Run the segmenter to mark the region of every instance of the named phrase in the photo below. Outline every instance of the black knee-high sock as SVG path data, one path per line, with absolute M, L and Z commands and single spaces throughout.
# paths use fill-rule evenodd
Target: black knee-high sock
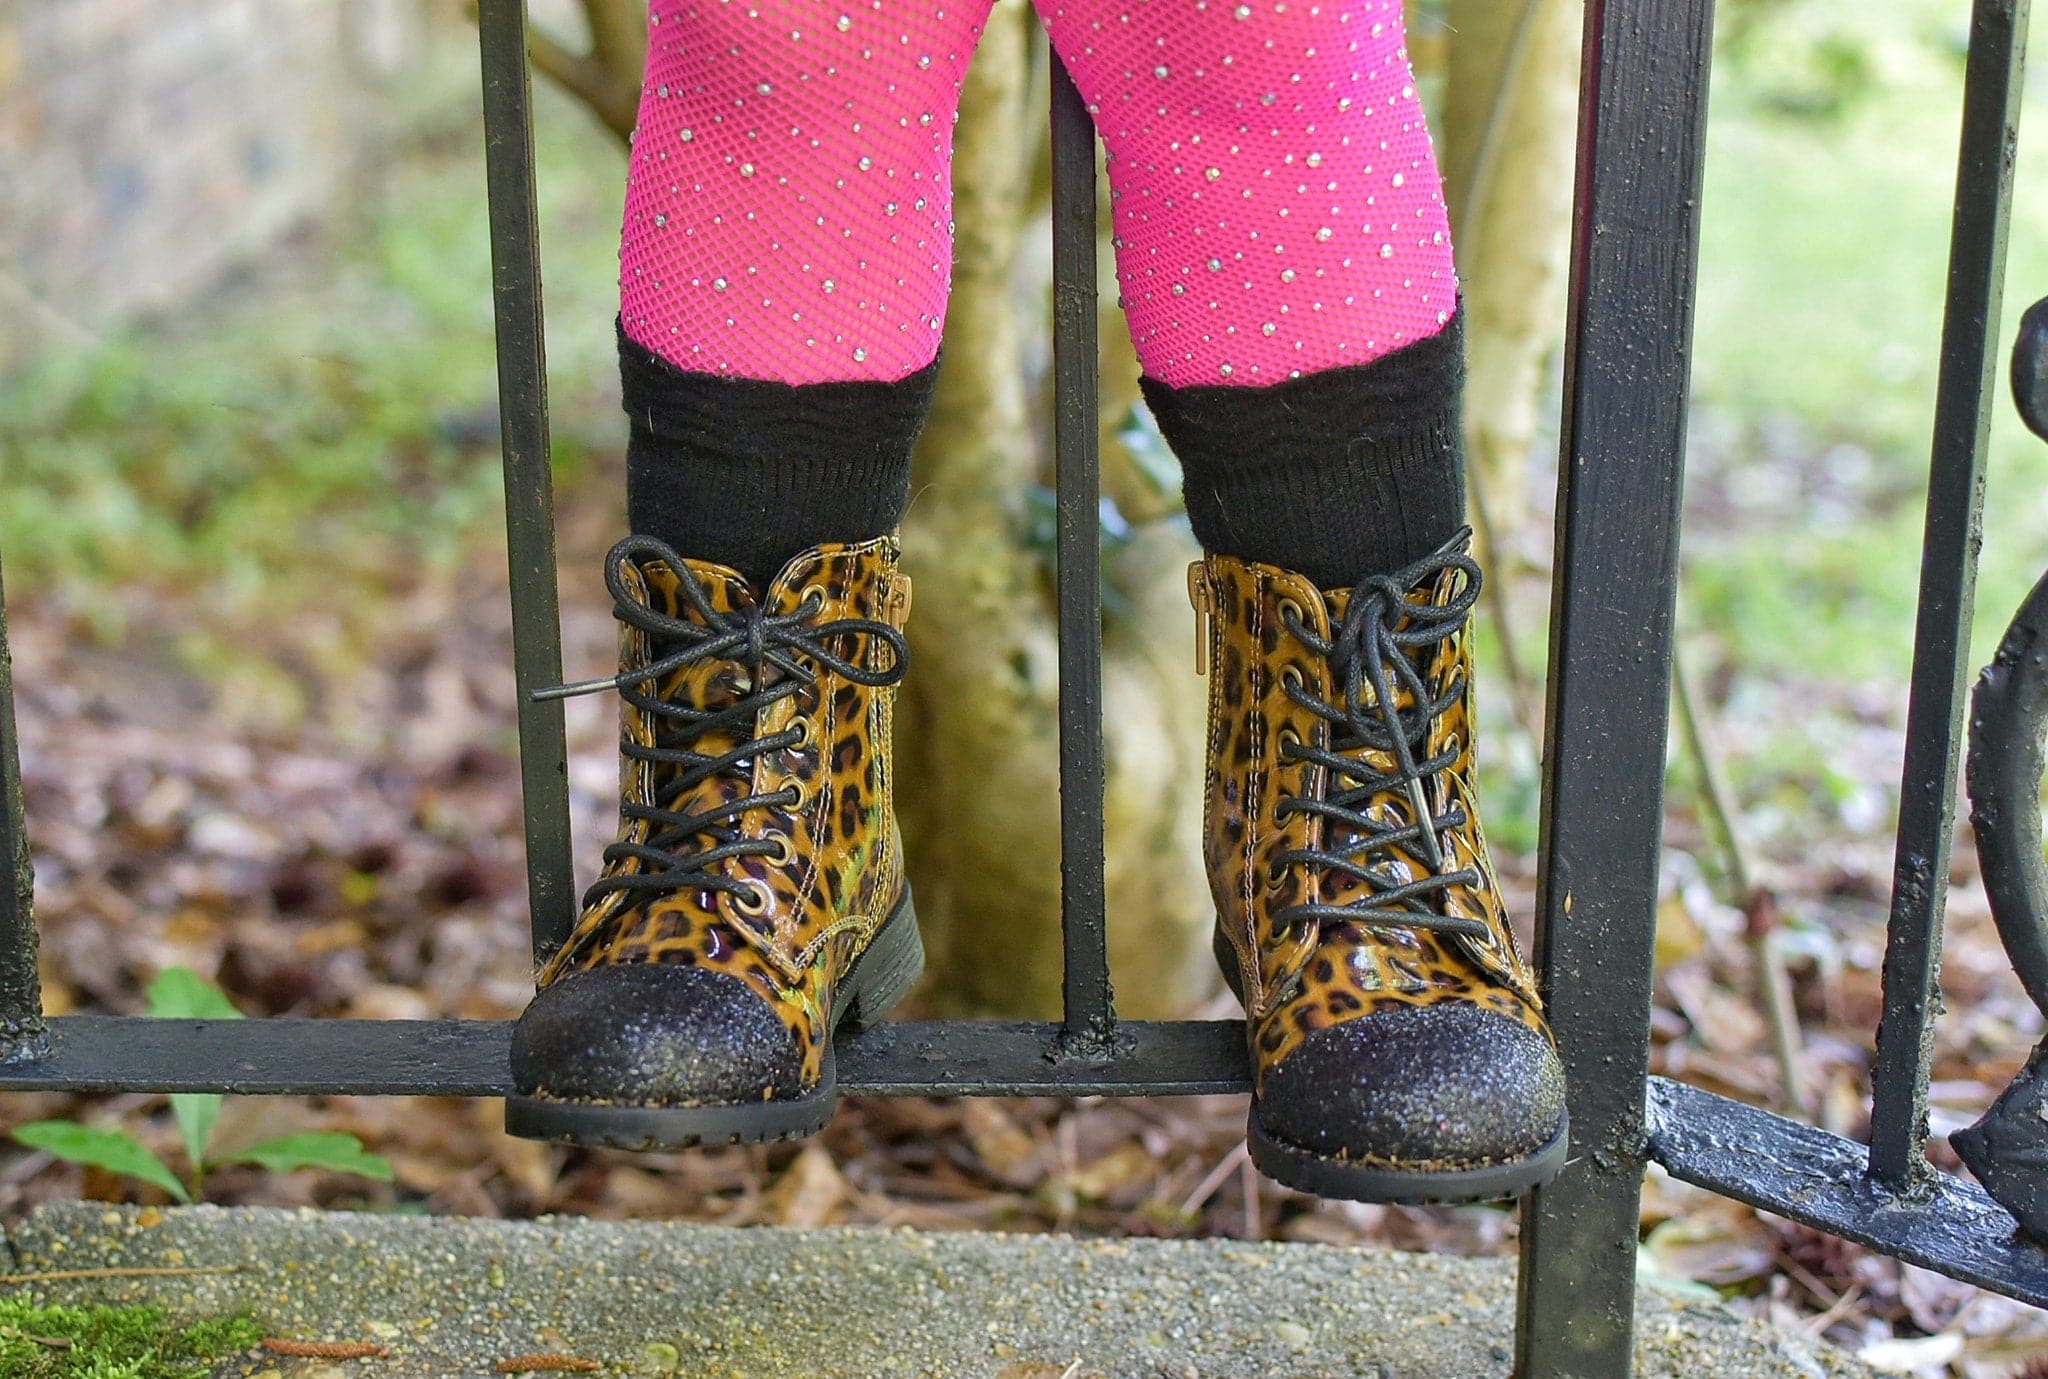
M 1367 364 L 1328 369 L 1265 387 L 1197 386 L 1175 388 L 1144 378 L 1143 393 L 1163 435 L 1182 463 L 1187 510 L 1196 536 L 1206 550 L 1299 571 L 1324 589 L 1351 585 L 1370 575 L 1393 572 L 1438 548 L 1465 524 L 1465 496 L 1460 419 L 1463 367 L 1461 312 L 1440 332 Z
M 799 385 L 681 371 L 621 333 L 619 337 L 623 404 L 631 422 L 627 459 L 628 517 L 632 532 L 658 537 L 685 556 L 729 566 L 763 589 L 792 556 L 822 542 L 856 542 L 884 534 L 897 527 L 908 501 L 911 451 L 930 405 L 938 364 L 894 382 L 835 382 Z

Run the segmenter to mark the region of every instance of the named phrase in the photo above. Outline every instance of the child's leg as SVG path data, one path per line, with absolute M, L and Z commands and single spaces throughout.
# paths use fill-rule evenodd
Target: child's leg
M 621 257 L 621 344 L 632 534 L 613 548 L 604 571 L 621 624 L 621 826 L 568 940 L 546 965 L 512 1036 L 507 1127 L 528 1137 L 628 1148 L 771 1140 L 814 1132 L 837 1100 L 830 1046 L 839 1032 L 880 1018 L 914 983 L 923 961 L 893 812 L 889 758 L 894 690 L 907 668 L 908 587 L 891 533 L 907 499 L 910 447 L 928 404 L 951 260 L 948 158 L 961 77 L 990 0 L 655 0 Z
M 1187 507 L 1206 549 L 1285 566 L 1333 586 L 1397 568 L 1441 545 L 1464 520 L 1456 418 L 1461 365 L 1455 325 L 1456 283 L 1441 185 L 1406 53 L 1399 0 L 1211 0 L 1169 5 L 1106 4 L 1101 0 L 1037 0 L 1055 44 L 1091 108 L 1109 152 L 1120 290 L 1146 377 L 1146 398 L 1185 468 Z
M 1297 1188 L 1369 1200 L 1450 1201 L 1514 1195 L 1555 1172 L 1566 1150 L 1562 1074 L 1528 967 L 1516 951 L 1478 825 L 1473 780 L 1468 624 L 1480 573 L 1462 547 L 1458 315 L 1442 192 L 1405 52 L 1399 0 L 1212 0 L 1150 5 L 1094 0 L 1038 0 L 1057 48 L 1092 110 L 1110 153 L 1119 278 L 1155 417 L 1184 466 L 1188 514 L 1210 557 L 1194 572 L 1213 689 L 1206 847 L 1226 975 L 1245 1001 L 1256 1079 L 1248 1133 L 1255 1163 Z
M 794 553 L 824 540 L 863 540 L 894 528 L 907 496 L 909 450 L 929 401 L 951 269 L 950 154 L 961 80 L 991 0 L 652 0 L 645 80 L 631 158 L 621 256 L 622 375 L 632 428 L 628 500 L 634 531 L 657 536 L 688 555 L 733 566 L 760 584 Z

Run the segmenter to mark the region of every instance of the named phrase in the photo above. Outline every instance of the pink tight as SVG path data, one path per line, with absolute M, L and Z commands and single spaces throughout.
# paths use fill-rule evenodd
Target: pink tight
M 1436 332 L 1455 305 L 1456 286 L 1441 186 L 1407 60 L 1399 0 L 1035 0 L 1053 43 L 1090 107 L 1108 150 L 1120 290 L 1144 370 L 1162 383 L 1256 385 L 1377 357 Z M 929 364 L 938 348 L 950 275 L 950 150 L 961 82 L 991 0 L 651 0 L 649 58 L 631 159 L 621 257 L 622 315 L 628 335 L 681 369 L 797 383 L 898 379 Z

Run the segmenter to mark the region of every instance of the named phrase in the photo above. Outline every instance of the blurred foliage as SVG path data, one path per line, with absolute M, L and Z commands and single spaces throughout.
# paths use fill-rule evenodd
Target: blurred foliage
M 1732 57 L 1717 68 L 1711 102 L 1694 375 L 1695 400 L 1683 597 L 1695 627 L 1712 633 L 1728 657 L 1761 673 L 1854 685 L 1903 684 L 1910 655 L 1959 122 L 1961 28 L 1968 7 L 1928 0 L 1848 8 L 1812 0 L 1738 0 L 1722 29 Z M 2018 425 L 2001 365 L 1994 387 L 1983 558 L 1973 660 L 1986 659 L 2015 604 L 2048 562 L 2048 450 Z M 2048 290 L 2048 157 L 2038 142 L 2020 149 L 2000 349 L 2008 347 L 2020 310 Z M 1779 60 L 1751 60 L 1772 47 L 1791 51 L 1821 32 L 1862 54 L 1869 80 L 1821 118 L 1789 119 Z M 2048 33 L 2035 31 L 2035 67 L 2048 49 Z
M 446 108 L 360 202 L 308 231 L 246 280 L 226 285 L 200 312 L 169 314 L 108 338 L 52 349 L 22 374 L 0 381 L 0 540 L 12 591 L 59 585 L 112 617 L 111 602 L 93 597 L 111 578 L 185 590 L 230 607 L 284 613 L 331 593 L 338 575 L 372 587 L 406 562 L 452 562 L 475 534 L 499 521 L 496 386 L 482 176 L 465 111 Z M 616 156 L 572 127 L 544 144 L 543 221 L 552 271 L 593 282 L 615 275 Z M 549 334 L 568 404 L 558 409 L 557 466 L 570 472 L 611 433 L 588 422 L 609 374 L 610 322 L 601 318 Z
M 1852 15 L 1841 6 L 1822 5 L 1809 0 L 1736 0 L 1717 7 L 1716 58 L 1724 70 L 1737 69 L 1754 90 L 1759 108 L 1790 117 L 1817 120 L 1841 119 L 1876 91 L 1879 68 L 1868 33 L 1859 31 Z
M 1946 0 L 1905 0 L 1887 7 L 1845 7 L 1822 0 L 1729 0 L 1719 8 L 1703 204 L 1681 601 L 1683 633 L 1715 670 L 1712 698 L 1742 744 L 1728 763 L 1740 794 L 1777 824 L 1813 834 L 1883 825 L 1895 807 L 1896 728 L 1910 663 L 1969 6 Z M 2017 424 L 2001 366 L 1994 384 L 1986 517 L 1972 663 L 1987 659 L 2015 604 L 2048 562 L 2048 450 Z M 2022 140 L 2016 171 L 2002 345 L 2025 306 L 2048 291 L 2048 148 Z M 1535 844 L 1536 775 L 1527 744 L 1497 735 L 1481 758 L 1490 835 L 1501 848 Z M 1487 721 L 1506 726 L 1495 626 L 1482 620 L 1480 649 Z M 1541 668 L 1548 628 L 1528 615 L 1513 633 L 1521 661 Z M 1531 517 L 1544 520 L 1555 434 L 1539 442 Z M 1535 530 L 1516 533 L 1520 550 L 1538 562 L 1549 543 Z M 2048 29 L 2034 30 L 2034 88 L 2048 56 Z

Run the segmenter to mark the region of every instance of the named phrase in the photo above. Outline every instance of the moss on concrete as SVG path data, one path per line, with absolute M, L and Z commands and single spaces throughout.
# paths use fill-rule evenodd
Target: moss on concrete
M 163 1308 L 153 1306 L 46 1305 L 18 1296 L 0 1298 L 0 1374 L 12 1379 L 204 1379 L 223 1360 L 254 1347 L 262 1333 L 247 1316 L 218 1317 L 189 1323 L 174 1322 Z

